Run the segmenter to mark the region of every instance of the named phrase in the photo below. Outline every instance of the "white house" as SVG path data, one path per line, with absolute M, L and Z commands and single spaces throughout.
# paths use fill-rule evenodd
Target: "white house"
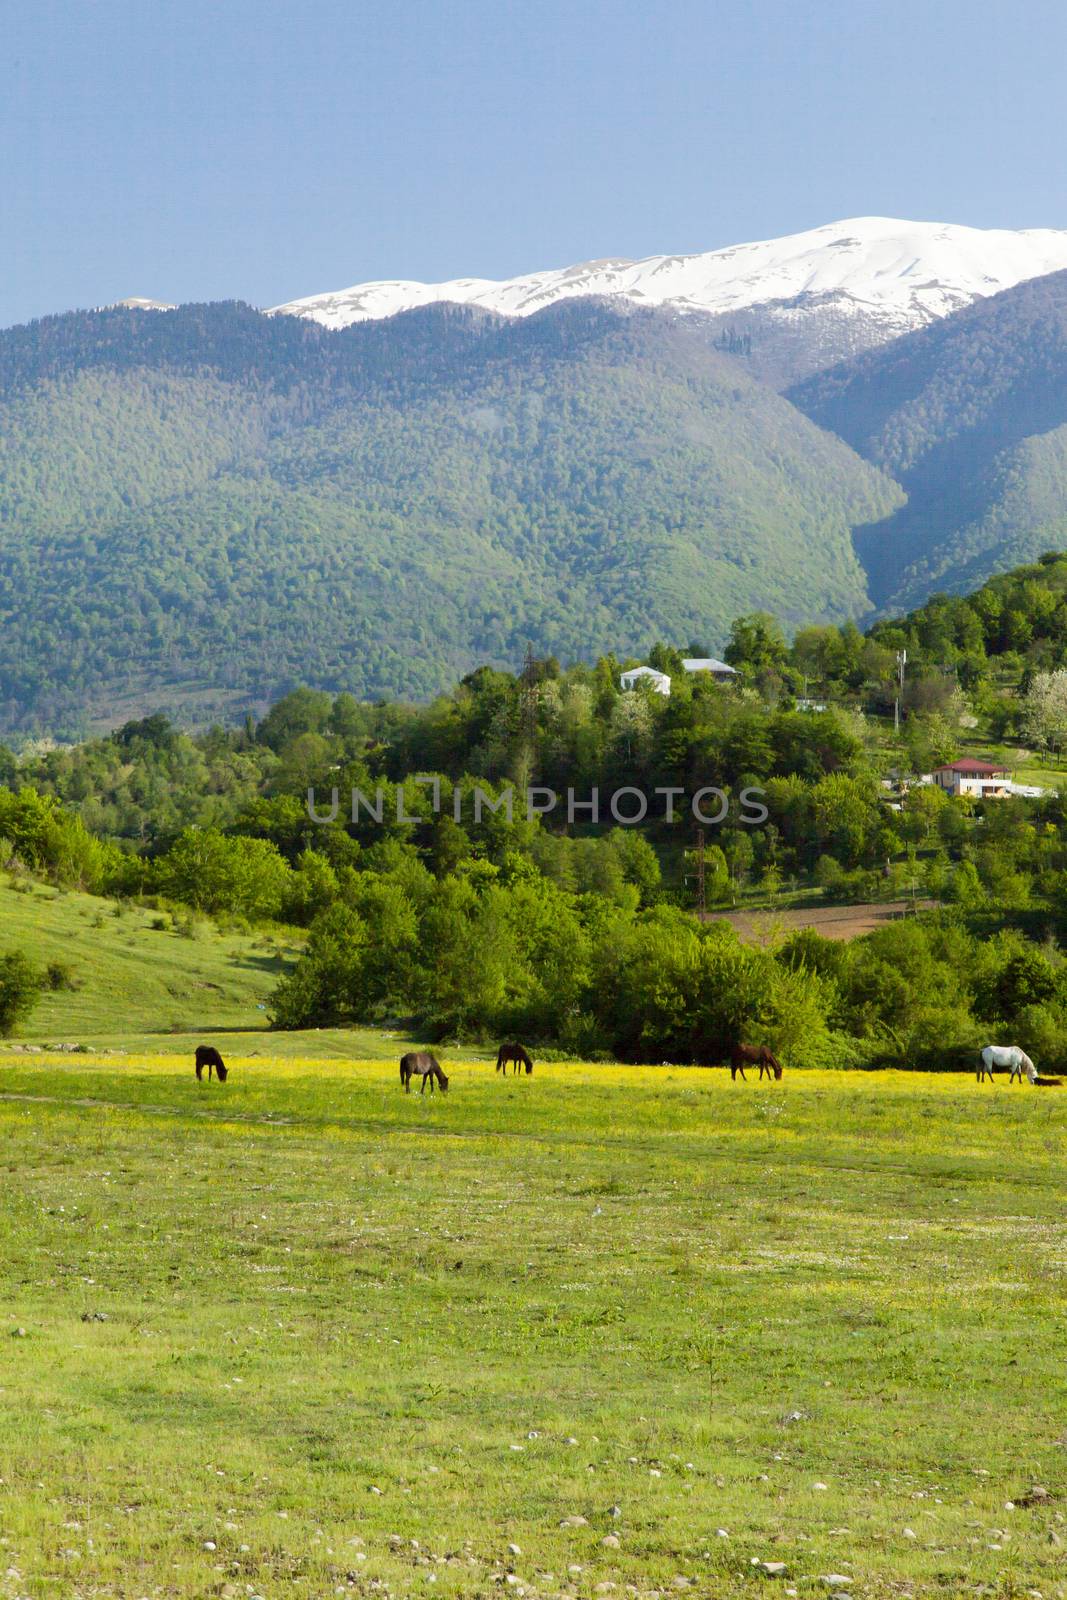
M 727 664 L 715 658 L 683 658 L 683 666 L 685 671 L 690 674 L 699 673 L 707 673 L 719 681 L 728 681 L 738 676 L 737 671 Z
M 671 692 L 671 676 L 645 665 L 623 671 L 620 677 L 620 683 L 623 690 L 633 690 L 639 683 L 646 682 L 655 693 L 669 697 Z
M 966 795 L 977 798 L 1004 797 L 1012 792 L 1011 775 L 1009 769 L 995 764 L 971 758 L 965 758 L 936 768 L 932 775 L 933 782 L 944 791 L 957 797 Z

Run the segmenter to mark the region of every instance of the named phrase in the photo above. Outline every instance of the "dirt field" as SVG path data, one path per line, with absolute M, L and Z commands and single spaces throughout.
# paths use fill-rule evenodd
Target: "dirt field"
M 815 907 L 811 909 L 784 910 L 780 912 L 745 910 L 723 913 L 709 913 L 706 920 L 724 920 L 730 923 L 745 941 L 763 945 L 771 944 L 782 936 L 803 928 L 814 928 L 824 937 L 837 940 L 852 940 L 912 912 L 911 901 L 900 900 L 891 902 L 873 902 L 849 905 Z M 916 909 L 933 910 L 935 901 L 916 901 Z

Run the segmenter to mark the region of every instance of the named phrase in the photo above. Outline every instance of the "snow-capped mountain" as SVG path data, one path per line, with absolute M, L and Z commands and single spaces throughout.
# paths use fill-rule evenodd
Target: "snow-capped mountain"
M 656 256 L 639 261 L 605 259 L 500 281 L 470 278 L 435 284 L 407 281 L 370 282 L 289 302 L 273 310 L 312 319 L 333 329 L 437 302 L 471 303 L 505 315 L 526 316 L 560 300 L 580 296 L 618 296 L 634 304 L 730 319 L 753 311 L 768 312 L 776 321 L 833 323 L 837 330 L 832 342 L 841 354 L 882 342 L 1024 280 L 1067 267 L 1067 230 L 984 230 L 962 226 L 870 217 L 842 221 L 790 236 L 697 254 Z

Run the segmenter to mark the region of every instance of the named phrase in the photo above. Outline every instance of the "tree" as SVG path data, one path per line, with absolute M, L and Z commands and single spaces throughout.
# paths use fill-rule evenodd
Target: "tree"
M 303 954 L 293 969 L 278 984 L 272 994 L 269 1007 L 272 1026 L 281 1029 L 291 1029 L 361 1020 L 363 992 L 363 969 L 368 943 L 368 930 L 362 918 L 350 907 L 338 904 L 331 907 L 315 919 Z
M 329 725 L 335 702 L 328 693 L 299 687 L 273 706 L 256 730 L 258 741 L 279 753 L 292 740 L 304 734 L 323 732 Z
M 293 873 L 275 846 L 267 841 L 239 836 L 226 836 L 216 829 L 185 829 L 168 853 L 156 865 L 156 879 L 161 892 L 185 904 L 209 912 L 229 911 L 246 917 L 277 917 L 289 891 Z
M 1041 747 L 1059 751 L 1067 742 L 1067 669 L 1061 668 L 1054 671 L 1035 674 L 1025 700 L 1023 712 L 1023 727 L 1025 736 Z
M 755 674 L 768 670 L 776 670 L 785 665 L 788 652 L 783 634 L 775 617 L 765 612 L 756 612 L 739 618 L 733 622 L 724 655 L 726 662 L 740 671 Z
M 18 1024 L 28 1016 L 36 1004 L 45 986 L 45 977 L 21 951 L 16 950 L 0 957 L 0 1037 L 8 1037 Z

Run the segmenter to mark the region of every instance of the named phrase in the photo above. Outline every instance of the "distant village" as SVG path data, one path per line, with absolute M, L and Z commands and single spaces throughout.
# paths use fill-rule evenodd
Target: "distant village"
M 1015 782 L 1010 768 L 976 758 L 962 758 L 937 767 L 932 772 L 910 779 L 897 775 L 883 779 L 883 787 L 902 797 L 913 786 L 934 785 L 953 798 L 991 799 L 1012 797 L 1039 798 L 1047 792 L 1044 788 Z M 646 664 L 624 670 L 620 675 L 620 686 L 626 692 L 644 685 L 658 695 L 669 698 L 673 682 L 670 675 Z M 687 675 L 706 674 L 720 683 L 740 679 L 738 671 L 725 662 L 713 657 L 682 658 L 682 665 Z M 795 703 L 799 711 L 818 714 L 828 709 L 826 702 L 800 696 Z

